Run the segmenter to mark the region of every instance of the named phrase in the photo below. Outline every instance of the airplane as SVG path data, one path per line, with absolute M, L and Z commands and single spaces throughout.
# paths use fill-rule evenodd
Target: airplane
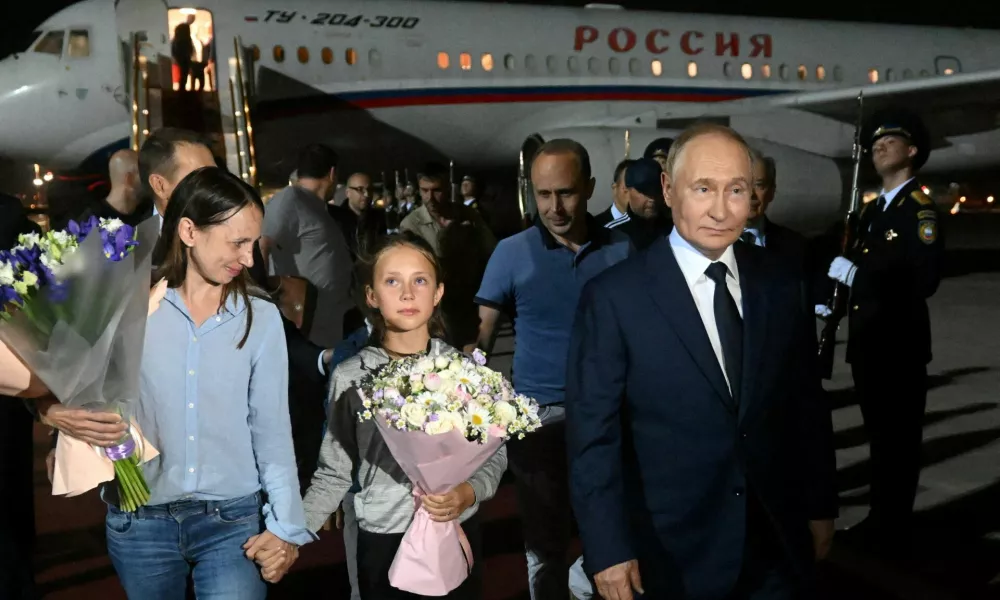
M 31 44 L 0 62 L 0 154 L 63 169 L 103 169 L 111 151 L 137 144 L 156 126 L 175 124 L 194 107 L 201 125 L 217 135 L 218 150 L 232 170 L 255 182 L 281 186 L 294 168 L 295 151 L 308 142 L 326 142 L 340 152 L 343 172 L 361 168 L 373 173 L 413 172 L 428 160 L 454 161 L 461 172 L 491 173 L 504 189 L 519 194 L 521 214 L 534 210 L 525 178 L 533 152 L 544 140 L 569 136 L 587 147 L 598 188 L 588 208 L 595 213 L 609 206 L 612 169 L 621 158 L 639 156 L 650 140 L 675 136 L 689 123 L 706 118 L 729 124 L 777 163 L 778 198 L 769 215 L 807 233 L 835 221 L 847 203 L 858 92 L 864 92 L 866 112 L 888 104 L 906 106 L 922 116 L 934 136 L 934 150 L 922 174 L 990 167 L 1000 162 L 996 107 L 1000 92 L 1000 31 L 635 11 L 603 3 L 577 8 L 439 2 L 429 0 L 247 1 L 201 0 L 193 8 L 170 0 L 83 0 L 55 14 L 39 26 Z M 212 26 L 216 85 L 206 92 L 182 91 L 171 57 L 171 35 L 186 18 Z

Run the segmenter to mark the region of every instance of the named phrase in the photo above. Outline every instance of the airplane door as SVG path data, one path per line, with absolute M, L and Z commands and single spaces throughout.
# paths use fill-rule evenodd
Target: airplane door
M 131 38 L 132 34 L 138 34 L 143 45 L 153 53 L 170 57 L 169 47 L 170 37 L 168 30 L 168 6 L 165 0 L 119 0 L 116 4 L 116 18 L 119 39 L 127 43 Z M 150 53 L 149 58 L 154 57 Z
M 957 74 L 962 72 L 960 61 L 956 57 L 950 56 L 938 56 L 935 60 L 935 64 L 936 74 L 941 75 L 950 75 Z

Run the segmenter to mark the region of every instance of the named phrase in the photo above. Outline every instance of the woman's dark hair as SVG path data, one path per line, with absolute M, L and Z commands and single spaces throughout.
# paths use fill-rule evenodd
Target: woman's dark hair
M 364 297 L 362 301 L 363 310 L 372 324 L 372 330 L 367 344 L 381 347 L 387 329 L 387 325 L 380 311 L 368 305 L 366 298 L 367 289 L 374 288 L 374 276 L 378 262 L 389 250 L 400 247 L 409 247 L 421 253 L 432 265 L 436 284 L 443 283 L 443 272 L 439 261 L 433 250 L 425 240 L 412 232 L 405 232 L 382 237 L 371 247 L 370 251 L 359 257 L 357 274 L 359 284 L 358 289 Z M 436 307 L 427 325 L 432 338 L 445 338 L 445 329 L 440 303 Z
M 153 282 L 166 278 L 169 288 L 177 288 L 184 282 L 188 264 L 188 252 L 178 234 L 179 224 L 184 217 L 190 219 L 198 229 L 202 229 L 223 223 L 247 206 L 255 206 L 263 213 L 263 202 L 253 188 L 228 171 L 215 167 L 203 167 L 188 174 L 173 191 L 163 220 L 161 235 L 153 251 Z M 223 286 L 220 310 L 228 299 L 238 297 L 244 301 L 246 308 L 246 325 L 244 335 L 236 347 L 242 349 L 250 334 L 253 318 L 251 299 L 252 282 L 245 268 L 239 276 Z

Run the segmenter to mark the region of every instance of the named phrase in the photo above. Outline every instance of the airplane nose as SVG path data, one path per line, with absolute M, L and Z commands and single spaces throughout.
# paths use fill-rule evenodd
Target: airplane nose
M 19 67 L 20 60 L 12 57 L 0 62 L 0 115 L 5 115 L 0 121 L 0 153 L 10 158 L 32 161 L 43 153 L 46 136 L 45 131 L 45 115 L 40 113 L 41 104 L 39 102 L 45 85 Z

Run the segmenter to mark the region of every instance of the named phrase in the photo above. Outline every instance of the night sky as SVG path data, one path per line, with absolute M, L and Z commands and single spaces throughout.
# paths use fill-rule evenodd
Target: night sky
M 868 1 L 836 0 L 824 2 L 794 0 L 749 2 L 745 0 L 700 0 L 696 2 L 679 2 L 667 0 L 621 0 L 617 3 L 627 8 L 672 11 L 819 19 L 864 21 L 907 24 L 966 26 L 1000 28 L 1000 11 L 990 11 L 988 2 L 973 2 L 969 0 L 938 1 L 920 4 L 912 2 L 879 3 Z M 4 56 L 22 44 L 23 38 L 48 16 L 73 2 L 69 0 L 0 0 L 0 18 L 3 34 L 0 38 L 0 56 Z M 583 1 L 529 0 L 512 0 L 510 4 L 543 4 L 581 6 L 587 3 Z M 180 6 L 180 2 L 171 0 L 170 4 Z M 906 10 L 900 10 L 900 6 L 911 6 Z M 466 0 L 452 0 L 460 3 Z

